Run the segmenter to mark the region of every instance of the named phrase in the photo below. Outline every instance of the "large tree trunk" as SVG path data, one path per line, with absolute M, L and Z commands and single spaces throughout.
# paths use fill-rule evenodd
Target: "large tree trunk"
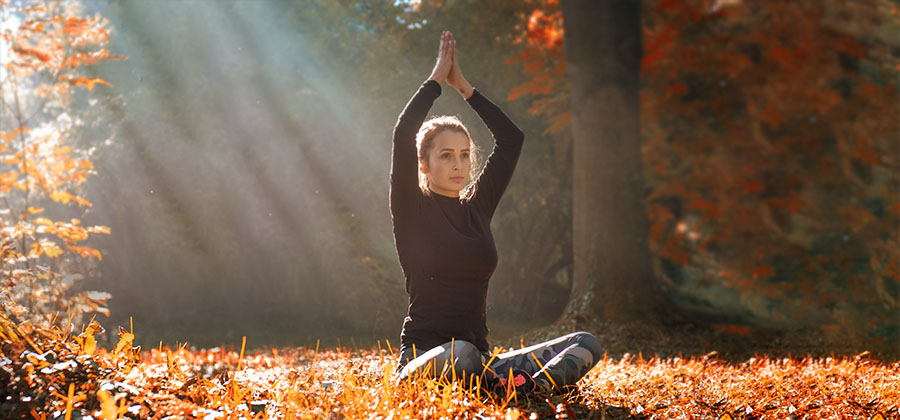
M 567 76 L 571 86 L 570 101 L 574 141 L 573 218 L 574 274 L 572 292 L 566 315 L 593 313 L 613 322 L 648 318 L 658 305 L 648 243 L 648 221 L 643 202 L 642 164 L 639 131 L 638 75 L 642 53 L 640 14 L 640 0 L 563 0 L 561 4 L 564 24 Z

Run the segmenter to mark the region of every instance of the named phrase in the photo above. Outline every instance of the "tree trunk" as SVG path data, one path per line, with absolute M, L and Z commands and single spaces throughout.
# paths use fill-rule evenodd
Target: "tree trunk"
M 571 86 L 570 102 L 573 134 L 573 216 L 574 282 L 566 315 L 597 314 L 610 321 L 647 319 L 658 305 L 648 243 L 648 221 L 643 201 L 642 164 L 639 125 L 638 75 L 642 53 L 640 14 L 640 0 L 563 0 L 561 4 L 564 24 L 567 76 Z

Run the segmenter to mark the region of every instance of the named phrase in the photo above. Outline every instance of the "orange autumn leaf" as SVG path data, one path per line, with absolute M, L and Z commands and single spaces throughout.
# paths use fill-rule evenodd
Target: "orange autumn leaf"
M 65 33 L 69 35 L 73 35 L 77 36 L 87 31 L 90 27 L 89 23 L 87 19 L 82 19 L 71 17 L 66 20 L 63 29 Z
M 72 200 L 81 205 L 88 207 L 92 207 L 93 205 L 92 203 L 85 199 L 76 196 L 72 196 Z
M 3 133 L 2 136 L 3 141 L 6 142 L 12 141 L 17 134 L 30 130 L 30 128 L 26 126 L 22 126 L 11 131 L 5 133 L 1 132 L 0 133 Z
M 82 246 L 71 245 L 67 245 L 67 249 L 77 254 L 82 257 L 87 258 L 95 258 L 102 261 L 102 255 L 100 251 L 96 249 L 91 248 Z
M 100 78 L 79 78 L 72 81 L 76 86 L 84 85 L 88 90 L 92 90 L 96 84 L 101 84 L 106 85 L 112 87 L 112 85 L 104 80 Z
M 106 226 L 100 225 L 96 226 L 94 226 L 87 228 L 88 232 L 92 233 L 105 234 L 110 234 L 110 228 Z
M 29 55 L 33 56 L 37 58 L 43 62 L 47 62 L 51 59 L 50 55 L 44 52 L 34 48 L 30 48 L 18 46 L 14 46 L 12 50 L 22 55 Z
M 70 146 L 58 146 L 53 149 L 55 154 L 60 155 L 70 154 L 72 151 L 72 147 Z
M 50 198 L 54 201 L 59 202 L 63 204 L 66 204 L 74 198 L 74 196 L 66 191 L 61 190 L 57 190 L 50 193 Z
M 54 258 L 62 254 L 63 250 L 56 245 L 56 244 L 49 240 L 44 239 L 38 242 L 31 243 L 30 246 L 31 249 L 28 255 L 36 257 L 42 255 L 46 255 L 51 258 Z

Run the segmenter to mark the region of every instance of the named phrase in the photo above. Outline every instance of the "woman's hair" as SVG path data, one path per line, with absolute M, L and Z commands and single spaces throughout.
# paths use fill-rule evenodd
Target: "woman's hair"
M 424 122 L 417 134 L 416 139 L 417 154 L 420 159 L 428 162 L 429 155 L 433 147 L 433 140 L 437 135 L 446 130 L 454 131 L 465 134 L 469 141 L 470 151 L 470 160 L 471 164 L 469 178 L 470 182 L 460 194 L 460 199 L 470 199 L 474 191 L 474 181 L 478 168 L 477 154 L 478 150 L 467 129 L 456 116 L 445 116 L 433 117 Z M 429 187 L 427 175 L 420 171 L 418 172 L 419 186 L 423 193 L 427 195 L 431 194 Z

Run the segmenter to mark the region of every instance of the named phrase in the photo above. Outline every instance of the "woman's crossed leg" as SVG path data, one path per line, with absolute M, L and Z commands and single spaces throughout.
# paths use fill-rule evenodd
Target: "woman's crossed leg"
M 418 356 L 412 349 L 408 349 L 401 354 L 400 367 L 400 378 L 405 379 L 411 376 L 445 377 L 466 378 L 467 382 L 473 381 L 475 375 L 480 376 L 482 382 L 493 382 L 507 378 L 512 373 L 523 372 L 531 377 L 539 389 L 547 390 L 558 389 L 574 385 L 602 358 L 602 348 L 594 336 L 586 332 L 576 332 L 528 347 L 499 354 L 492 358 L 488 354 L 482 353 L 471 343 L 466 341 L 452 341 L 436 347 Z

